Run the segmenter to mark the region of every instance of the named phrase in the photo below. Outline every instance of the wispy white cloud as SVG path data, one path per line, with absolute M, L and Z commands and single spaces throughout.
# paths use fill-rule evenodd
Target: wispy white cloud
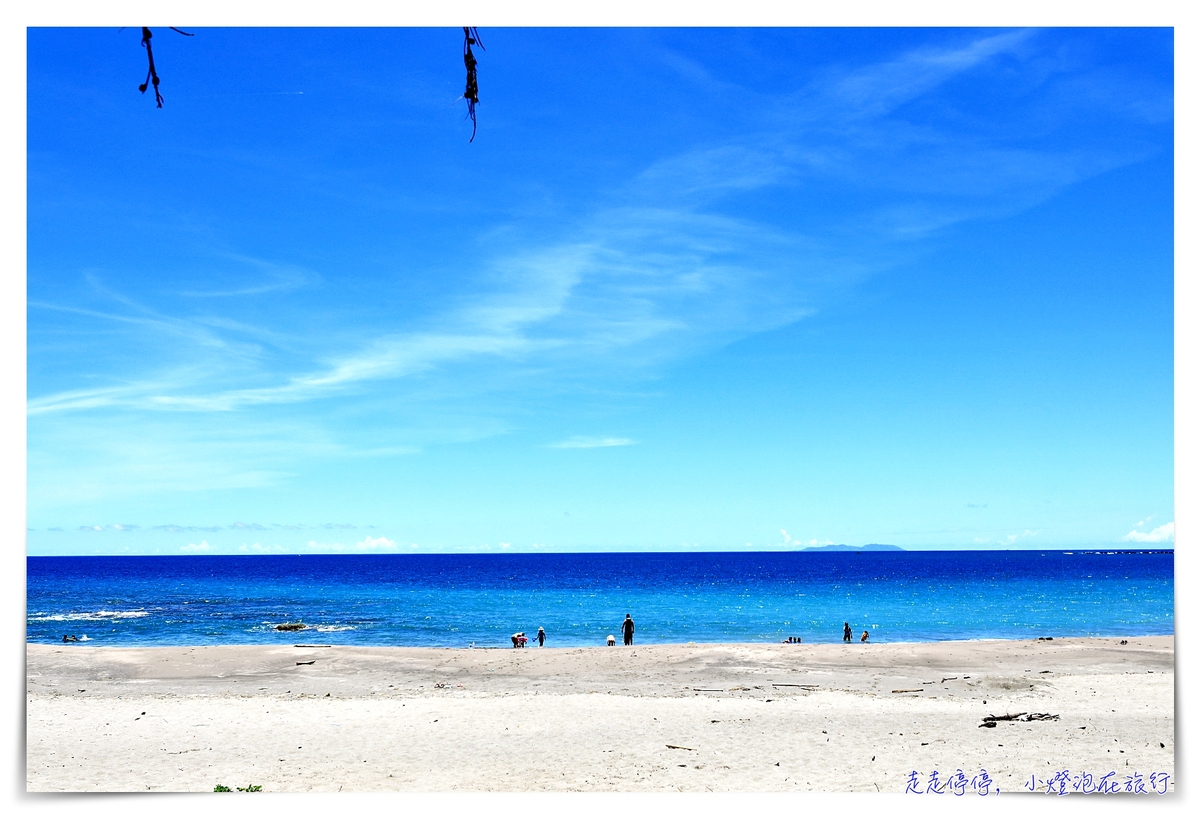
M 312 552 L 346 553 L 351 551 L 360 552 L 374 552 L 393 551 L 397 549 L 396 542 L 384 536 L 374 537 L 368 535 L 364 539 L 353 545 L 346 545 L 339 542 L 327 543 L 310 540 L 307 544 L 307 548 Z
M 368 536 L 354 546 L 359 550 L 391 550 L 396 547 L 396 543 L 386 537 L 372 537 Z
M 282 545 L 276 544 L 265 546 L 258 542 L 251 544 L 243 543 L 237 550 L 241 553 L 269 553 L 273 554 L 284 553 L 287 551 Z
M 548 448 L 569 449 L 583 449 L 615 447 L 634 445 L 636 441 L 628 438 L 606 437 L 592 437 L 574 436 L 558 443 L 550 444 Z
M 197 553 L 208 552 L 211 548 L 210 544 L 205 540 L 203 540 L 199 543 L 191 543 L 181 546 L 179 550 L 186 553 Z
M 1008 546 L 1014 544 L 1021 539 L 1035 537 L 1041 533 L 1041 530 L 1034 530 L 1026 529 L 1024 531 L 1017 533 L 1007 534 L 1000 543 Z
M 963 44 L 947 47 L 919 47 L 888 61 L 847 70 L 828 72 L 814 88 L 849 115 L 861 118 L 876 118 L 892 113 L 898 107 L 919 97 L 956 76 L 980 66 L 998 56 L 1017 53 L 1035 32 L 1028 30 L 1018 30 L 977 38 Z
M 1131 531 L 1122 538 L 1123 541 L 1148 543 L 1153 543 L 1172 542 L 1174 539 L 1174 522 L 1172 521 L 1155 528 L 1149 532 L 1143 532 L 1135 530 Z
M 217 253 L 219 257 L 240 267 L 248 267 L 257 271 L 262 277 L 258 283 L 246 285 L 247 276 L 239 268 L 237 278 L 239 286 L 226 289 L 196 290 L 181 290 L 178 295 L 193 298 L 227 298 L 260 295 L 275 292 L 285 292 L 312 285 L 320 281 L 320 277 L 315 271 L 297 265 L 283 263 L 236 253 Z

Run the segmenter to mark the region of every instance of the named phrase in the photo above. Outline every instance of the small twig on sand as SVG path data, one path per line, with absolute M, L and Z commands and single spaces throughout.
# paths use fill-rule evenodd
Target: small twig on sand
M 696 751 L 696 748 L 690 748 L 678 745 L 666 744 L 665 747 L 672 749 L 679 749 L 683 750 Z

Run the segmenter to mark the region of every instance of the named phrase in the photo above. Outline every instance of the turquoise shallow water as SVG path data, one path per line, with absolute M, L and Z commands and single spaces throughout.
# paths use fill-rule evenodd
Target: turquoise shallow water
M 1174 632 L 1173 552 L 964 551 L 960 552 L 535 554 L 483 555 L 374 555 L 117 557 L 28 557 L 27 562 L 27 640 L 58 643 L 65 633 L 85 637 L 95 645 L 152 645 L 322 642 L 333 644 L 433 646 L 508 646 L 511 633 L 545 627 L 551 646 L 598 645 L 610 633 L 618 636 L 625 612 L 634 615 L 637 643 L 777 641 L 795 635 L 807 642 L 840 642 L 844 620 L 859 634 L 867 628 L 873 641 L 930 641 L 959 639 L 1170 634 Z M 275 632 L 273 625 L 298 619 L 316 628 L 303 634 Z

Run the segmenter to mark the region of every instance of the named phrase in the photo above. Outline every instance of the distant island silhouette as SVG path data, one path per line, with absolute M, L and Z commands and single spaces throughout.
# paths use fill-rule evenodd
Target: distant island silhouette
M 843 544 L 839 544 L 807 547 L 800 550 L 807 551 L 842 552 L 889 551 L 906 551 L 903 548 L 895 545 L 874 543 L 861 546 L 851 546 Z

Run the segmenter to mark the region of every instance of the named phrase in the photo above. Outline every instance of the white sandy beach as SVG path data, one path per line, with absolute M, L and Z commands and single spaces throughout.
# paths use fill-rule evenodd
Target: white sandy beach
M 1064 769 L 1095 773 L 1174 773 L 1174 637 L 1129 637 L 1127 646 L 1112 638 L 861 645 L 699 644 L 567 649 L 454 649 L 243 646 L 164 648 L 97 648 L 84 645 L 27 645 L 27 786 L 30 791 L 201 791 L 256 784 L 269 791 L 903 791 L 910 771 L 976 774 L 983 767 L 1001 791 L 1022 791 L 1023 782 Z M 1059 719 L 980 726 L 985 716 L 1045 712 Z

